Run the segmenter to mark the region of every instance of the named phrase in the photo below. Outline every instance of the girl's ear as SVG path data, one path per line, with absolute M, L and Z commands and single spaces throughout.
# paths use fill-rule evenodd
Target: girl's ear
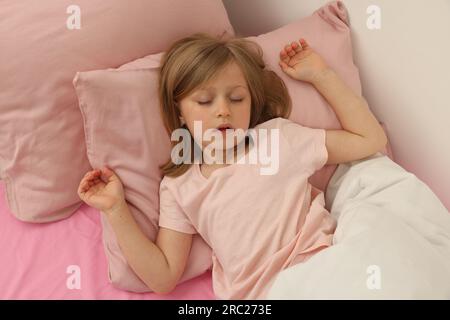
M 181 116 L 179 116 L 179 119 L 182 125 L 186 124 L 185 123 L 184 118 Z M 174 103 L 176 107 L 179 111 L 179 103 L 176 101 L 174 101 Z

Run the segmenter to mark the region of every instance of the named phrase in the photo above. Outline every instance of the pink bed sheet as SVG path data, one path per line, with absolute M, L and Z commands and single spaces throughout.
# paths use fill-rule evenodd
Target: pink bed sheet
M 130 299 L 134 300 L 149 299 L 165 300 L 170 299 L 190 299 L 194 300 L 205 299 L 211 300 L 215 298 L 212 288 L 211 275 L 209 271 L 200 276 L 178 285 L 176 289 L 169 295 L 158 295 L 154 293 L 138 293 L 128 292 L 116 289 L 109 283 L 107 276 L 107 263 L 102 242 L 102 231 L 99 211 L 89 206 L 84 204 L 69 218 L 56 222 L 45 224 L 34 224 L 21 222 L 12 215 L 6 205 L 4 183 L 0 180 L 0 299 L 122 299 Z M 81 289 L 69 289 L 67 283 L 73 275 L 70 266 L 79 266 Z

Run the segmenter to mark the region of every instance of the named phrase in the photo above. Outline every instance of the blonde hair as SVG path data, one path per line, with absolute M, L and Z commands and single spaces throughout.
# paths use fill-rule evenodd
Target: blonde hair
M 187 127 L 181 123 L 180 118 L 181 114 L 179 108 L 178 102 L 205 83 L 230 62 L 234 61 L 239 65 L 246 79 L 251 97 L 250 123 L 248 128 L 253 128 L 257 125 L 271 119 L 279 117 L 288 118 L 290 114 L 292 102 L 283 80 L 273 71 L 267 69 L 263 59 L 263 53 L 261 47 L 256 43 L 245 38 L 228 36 L 218 38 L 206 33 L 196 33 L 190 36 L 181 39 L 173 43 L 163 56 L 161 60 L 158 91 L 160 104 L 160 109 L 164 125 L 170 136 L 175 129 Z M 187 171 L 193 162 L 176 164 L 170 160 L 160 167 L 164 175 L 172 177 L 178 177 Z M 193 160 L 194 148 L 198 147 L 191 135 L 191 160 Z M 180 142 L 172 141 L 172 148 Z

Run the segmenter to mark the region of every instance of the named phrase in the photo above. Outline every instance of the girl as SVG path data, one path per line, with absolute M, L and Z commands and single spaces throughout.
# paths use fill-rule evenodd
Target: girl
M 236 130 L 262 129 L 279 130 L 279 138 L 275 146 L 278 150 L 280 163 L 276 174 L 262 175 L 260 169 L 263 164 L 222 163 L 195 163 L 195 153 L 183 152 L 183 162 L 177 163 L 171 158 L 161 169 L 165 175 L 160 186 L 160 227 L 155 244 L 145 237 L 130 213 L 119 177 L 106 167 L 88 172 L 79 184 L 79 197 L 89 205 L 102 211 L 113 228 L 121 248 L 129 264 L 140 278 L 156 293 L 164 294 L 172 291 L 183 273 L 189 253 L 193 234 L 199 233 L 213 250 L 213 289 L 218 299 L 263 299 L 278 272 L 297 263 L 303 262 L 316 253 L 331 245 L 336 223 L 325 208 L 323 192 L 308 184 L 308 177 L 325 164 L 337 164 L 367 157 L 381 150 L 387 141 L 383 130 L 369 109 L 364 99 L 351 91 L 304 39 L 286 45 L 280 52 L 280 68 L 292 78 L 312 84 L 327 100 L 334 109 L 344 130 L 329 130 L 308 128 L 288 120 L 292 103 L 283 81 L 272 71 L 266 69 L 261 49 L 257 44 L 242 38 L 217 39 L 207 34 L 200 33 L 176 41 L 161 60 L 159 91 L 163 121 L 170 134 L 176 130 L 185 129 L 191 134 L 190 145 L 204 157 L 206 148 L 213 142 L 198 139 L 194 132 L 195 123 L 201 123 L 203 132 L 227 127 Z M 255 154 L 257 146 L 251 136 L 246 135 L 244 139 L 227 141 L 222 149 L 215 148 L 214 153 L 232 153 L 238 161 Z M 260 138 L 260 144 L 268 141 Z

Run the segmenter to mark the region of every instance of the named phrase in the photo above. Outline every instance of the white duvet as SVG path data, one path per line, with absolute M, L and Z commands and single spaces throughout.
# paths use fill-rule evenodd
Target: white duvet
M 293 266 L 279 273 L 267 295 L 266 299 L 450 299 L 450 214 L 431 189 L 413 174 L 408 172 L 387 157 L 379 153 L 370 158 L 339 165 L 328 186 L 326 194 L 326 202 L 330 212 L 338 221 L 332 246 L 320 252 L 305 262 Z

